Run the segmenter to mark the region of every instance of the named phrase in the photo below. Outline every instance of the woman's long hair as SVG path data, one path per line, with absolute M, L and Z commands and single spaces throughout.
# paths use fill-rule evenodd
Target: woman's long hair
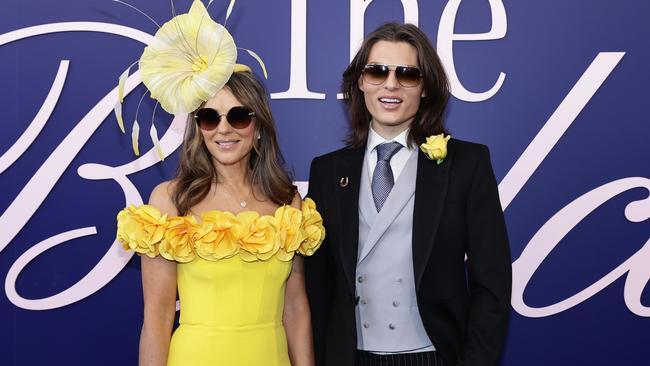
M 411 24 L 386 23 L 370 34 L 364 41 L 356 55 L 343 74 L 342 90 L 348 111 L 350 127 L 350 132 L 345 141 L 348 147 L 359 147 L 366 144 L 371 116 L 365 104 L 364 94 L 359 88 L 358 84 L 362 71 L 366 64 L 372 47 L 379 41 L 404 42 L 413 46 L 417 50 L 418 65 L 423 75 L 422 79 L 424 96 L 421 98 L 419 108 L 411 125 L 408 137 L 408 143 L 422 144 L 428 136 L 447 132 L 444 126 L 444 114 L 449 97 L 449 90 L 448 81 L 441 62 L 430 41 L 424 33 L 417 27 Z
M 250 153 L 250 163 L 248 173 L 249 182 L 260 190 L 271 201 L 279 205 L 291 203 L 297 191 L 289 175 L 283 168 L 284 161 L 278 145 L 275 127 L 268 100 L 266 90 L 259 80 L 250 72 L 237 72 L 232 74 L 225 87 L 229 89 L 239 102 L 250 109 L 255 113 L 254 122 L 254 136 L 260 136 L 254 143 L 254 147 Z M 172 188 L 171 197 L 179 215 L 184 215 L 190 212 L 191 208 L 201 202 L 210 191 L 213 184 L 218 181 L 218 173 L 212 161 L 212 156 L 205 145 L 203 136 L 194 119 L 194 113 L 191 113 L 188 119 L 180 155 L 179 167 Z

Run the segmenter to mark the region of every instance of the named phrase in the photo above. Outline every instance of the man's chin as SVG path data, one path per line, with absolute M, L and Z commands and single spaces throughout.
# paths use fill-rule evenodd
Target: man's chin
M 392 129 L 401 129 L 403 130 L 408 129 L 412 121 L 412 117 L 411 119 L 396 118 L 385 118 L 387 119 L 382 119 L 378 121 L 374 120 L 372 125 L 374 129 L 379 129 L 383 128 Z

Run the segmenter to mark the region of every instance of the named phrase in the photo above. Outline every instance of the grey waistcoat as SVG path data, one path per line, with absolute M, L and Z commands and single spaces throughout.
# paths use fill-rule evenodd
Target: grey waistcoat
M 356 314 L 357 328 L 357 348 L 361 350 L 380 352 L 406 352 L 418 349 L 429 350 L 434 349 L 426 333 L 419 314 L 416 298 L 412 253 L 412 229 L 415 186 L 417 171 L 417 151 L 413 151 L 380 212 L 377 213 L 373 200 L 367 164 L 364 158 L 359 200 L 359 249 L 356 273 L 356 294 L 359 298 Z

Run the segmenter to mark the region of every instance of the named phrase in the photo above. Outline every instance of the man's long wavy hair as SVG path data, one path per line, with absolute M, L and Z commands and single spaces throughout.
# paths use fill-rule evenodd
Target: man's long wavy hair
M 294 197 L 297 190 L 293 184 L 290 175 L 283 169 L 284 160 L 278 145 L 275 126 L 271 112 L 266 90 L 259 80 L 250 72 L 237 72 L 232 75 L 224 87 L 229 89 L 239 102 L 252 110 L 255 114 L 254 121 L 254 136 L 260 136 L 255 142 L 250 154 L 250 163 L 248 173 L 248 179 L 251 184 L 256 187 L 271 201 L 279 205 L 290 204 Z M 180 157 L 179 166 L 171 193 L 172 199 L 179 215 L 185 215 L 206 197 L 212 186 L 219 180 L 218 173 L 213 163 L 211 154 L 205 144 L 203 136 L 194 119 L 194 112 L 188 118 Z
M 418 66 L 422 73 L 423 92 L 425 96 L 421 98 L 419 108 L 411 125 L 407 141 L 418 145 L 424 142 L 428 136 L 447 132 L 444 126 L 444 115 L 449 97 L 449 90 L 448 81 L 441 62 L 428 37 L 417 26 L 410 24 L 386 23 L 367 36 L 353 60 L 343 74 L 342 90 L 348 111 L 350 127 L 350 132 L 345 141 L 347 147 L 359 147 L 365 145 L 367 139 L 371 117 L 364 100 L 364 94 L 359 88 L 358 83 L 363 69 L 367 63 L 371 49 L 378 41 L 399 42 L 405 42 L 413 46 L 417 50 Z

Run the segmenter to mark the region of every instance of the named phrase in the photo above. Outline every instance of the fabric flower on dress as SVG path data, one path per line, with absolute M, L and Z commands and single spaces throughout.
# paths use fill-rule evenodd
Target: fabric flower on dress
M 117 216 L 117 240 L 122 243 L 125 250 L 132 250 L 138 253 L 147 255 L 152 258 L 158 255 L 158 246 L 163 238 L 167 222 L 167 216 L 161 214 L 161 212 L 152 206 L 148 205 L 143 205 L 138 207 L 132 205 L 120 211 Z
M 232 257 L 237 254 L 239 248 L 238 239 L 242 233 L 242 226 L 236 216 L 229 212 L 217 211 L 208 211 L 202 215 L 202 223 L 196 228 L 195 243 L 195 247 L 198 255 L 207 260 L 214 260 Z
M 239 253 L 242 260 L 249 262 L 257 260 L 266 260 L 272 257 L 278 250 L 280 246 L 280 242 L 277 233 L 275 219 L 273 216 L 259 216 L 258 212 L 250 211 L 246 211 L 237 215 L 238 220 L 242 223 L 244 230 L 239 239 L 240 250 Z
M 192 215 L 187 216 L 178 216 L 169 219 L 167 229 L 159 247 L 160 255 L 169 260 L 173 260 L 182 263 L 186 263 L 195 259 L 196 255 L 194 248 L 194 236 L 196 231 L 197 221 Z
M 151 97 L 159 101 L 163 109 L 172 114 L 188 113 L 199 107 L 202 102 L 210 98 L 223 87 L 233 72 L 237 55 L 237 50 L 233 38 L 225 28 L 211 19 L 202 1 L 195 0 L 188 13 L 176 16 L 162 26 L 155 34 L 155 42 L 146 47 L 139 61 L 139 69 L 144 83 L 151 93 Z
M 280 248 L 277 254 L 278 259 L 284 261 L 288 261 L 292 259 L 296 251 L 299 247 L 304 238 L 303 230 L 301 230 L 302 216 L 301 210 L 287 205 L 283 205 L 275 211 L 275 218 L 277 223 Z
M 323 225 L 322 217 L 316 209 L 316 203 L 310 198 L 306 198 L 302 203 L 302 213 L 303 219 L 301 228 L 303 232 L 304 238 L 298 250 L 299 253 L 310 257 L 321 245 L 325 237 L 325 229 Z
M 308 256 L 312 255 L 323 242 L 325 235 L 322 218 L 313 200 L 307 198 L 299 209 L 286 205 L 279 207 L 273 215 L 260 216 L 256 211 L 243 211 L 236 216 L 229 212 L 215 210 L 205 212 L 201 217 L 201 224 L 192 215 L 168 217 L 152 206 L 144 205 L 138 207 L 131 205 L 118 213 L 117 240 L 121 242 L 125 250 L 132 250 L 150 257 L 160 255 L 168 260 L 184 263 L 194 260 L 197 256 L 212 261 L 233 257 L 238 254 L 241 259 L 248 262 L 268 260 L 274 256 L 283 261 L 291 261 L 296 252 Z
M 426 142 L 420 145 L 420 149 L 425 153 L 430 160 L 435 160 L 438 165 L 442 163 L 447 155 L 447 143 L 451 136 L 450 134 L 445 137 L 442 133 L 437 135 L 433 135 L 426 138 Z

